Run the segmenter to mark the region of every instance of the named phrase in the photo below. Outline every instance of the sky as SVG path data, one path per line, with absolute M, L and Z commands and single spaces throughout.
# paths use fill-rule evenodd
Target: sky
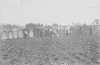
M 78 22 L 79 23 L 90 23 L 95 19 L 100 17 L 100 12 L 99 14 L 100 8 L 100 1 L 98 0 L 0 0 L 0 21 L 1 25 L 2 23 L 6 24 L 8 23 L 12 24 L 23 25 L 30 22 L 36 23 L 51 24 L 55 23 L 62 24 L 70 24 Z

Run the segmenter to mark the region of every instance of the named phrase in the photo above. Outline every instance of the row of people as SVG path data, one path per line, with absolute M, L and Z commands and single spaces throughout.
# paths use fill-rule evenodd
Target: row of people
M 21 30 L 13 31 L 4 31 L 2 32 L 0 37 L 2 41 L 3 40 L 14 39 L 21 39 L 22 38 L 23 39 L 36 37 L 37 38 L 50 37 L 50 38 L 57 35 L 56 34 L 56 33 L 52 31 L 48 30 L 34 29 L 35 30 L 22 29 Z
M 1 37 L 1 41 L 2 40 L 15 39 L 22 38 L 23 36 L 23 35 L 22 31 L 16 32 L 18 31 L 12 32 L 13 31 L 8 32 L 4 31 L 1 33 L 0 39 Z

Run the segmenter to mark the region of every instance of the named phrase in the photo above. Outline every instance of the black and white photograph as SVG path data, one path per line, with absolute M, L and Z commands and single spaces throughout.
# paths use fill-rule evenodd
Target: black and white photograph
M 100 65 L 100 0 L 0 0 L 0 65 Z

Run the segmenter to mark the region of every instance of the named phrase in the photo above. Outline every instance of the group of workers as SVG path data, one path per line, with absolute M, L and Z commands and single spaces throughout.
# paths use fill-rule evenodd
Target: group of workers
M 2 40 L 15 39 L 23 39 L 30 38 L 30 39 L 35 37 L 36 38 L 40 38 L 49 37 L 47 38 L 54 36 L 56 34 L 52 31 L 46 30 L 36 29 L 32 30 L 24 29 L 18 29 L 20 30 L 12 31 L 14 30 L 6 31 L 2 31 L 0 34 L 1 41 Z
M 16 29 L 12 28 L 8 30 L 9 29 L 4 29 L 1 33 L 0 31 L 0 36 L 1 40 L 15 39 L 22 39 L 31 38 L 29 39 L 34 38 L 48 38 L 57 37 L 64 36 L 69 34 L 69 32 L 66 28 L 66 30 L 60 29 L 54 29 L 53 27 L 51 28 L 46 28 L 45 26 L 43 27 L 37 28 L 39 27 L 35 28 L 29 28 L 31 29 L 27 28 L 23 27 L 24 28 L 14 28 Z M 7 27 L 6 26 L 6 28 L 7 28 Z

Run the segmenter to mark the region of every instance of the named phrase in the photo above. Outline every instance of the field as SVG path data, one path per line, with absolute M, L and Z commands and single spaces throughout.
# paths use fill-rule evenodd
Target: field
M 72 65 L 76 65 L 74 64 L 78 65 L 78 64 L 76 63 L 80 63 L 79 65 L 81 65 L 81 64 L 86 65 L 92 65 L 90 64 L 96 65 L 100 63 L 96 61 L 100 58 L 100 56 L 99 52 L 100 54 L 99 47 L 100 49 L 99 38 L 100 40 L 98 33 L 99 32 L 92 33 L 91 31 L 90 33 L 90 28 L 86 27 L 87 28 L 83 28 L 80 32 L 80 29 L 77 29 L 77 28 L 72 31 L 71 35 L 65 36 L 67 37 L 60 38 L 54 37 L 56 38 L 42 38 L 44 39 L 37 38 L 27 39 L 29 38 L 23 39 L 14 39 L 8 40 L 1 42 L 0 51 L 0 55 L 1 61 L 0 63 L 4 65 L 6 64 L 7 65 L 21 65 L 25 64 L 28 65 L 26 64 L 33 65 L 56 65 L 56 64 L 60 65 L 66 63 L 65 65 L 69 64 Z

